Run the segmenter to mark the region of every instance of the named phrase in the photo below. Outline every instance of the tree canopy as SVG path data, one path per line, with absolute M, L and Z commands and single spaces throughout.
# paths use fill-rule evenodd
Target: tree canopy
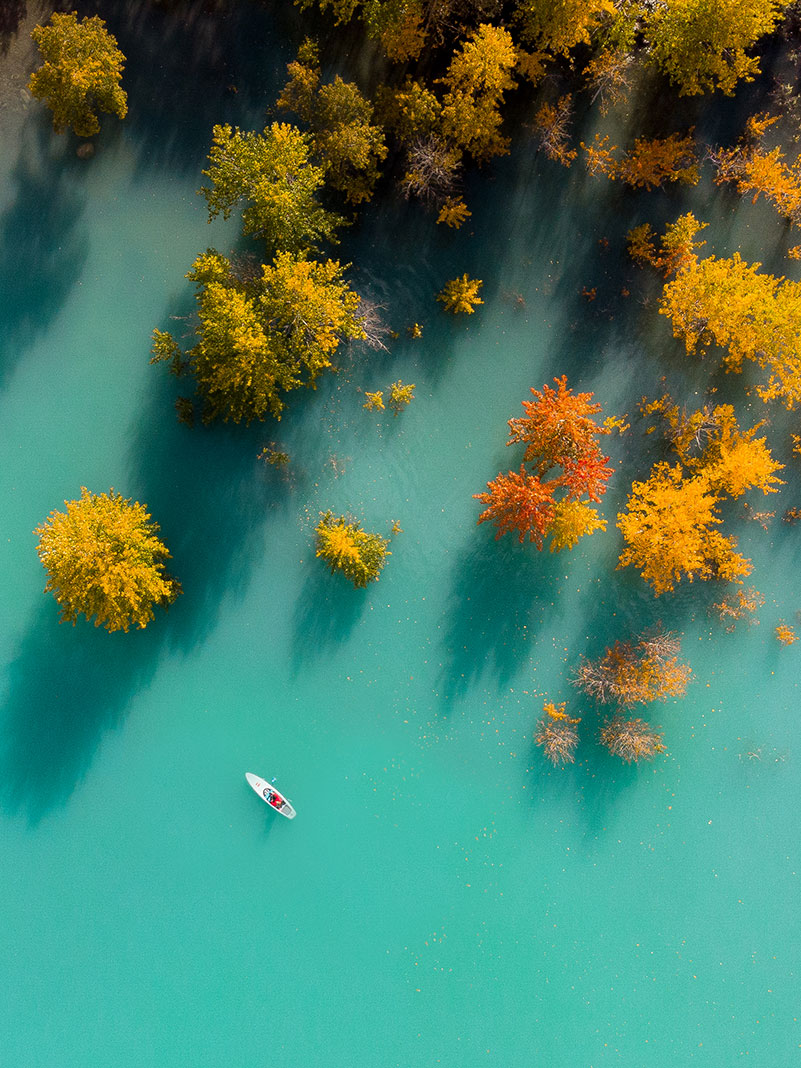
M 746 358 L 767 372 L 767 381 L 755 389 L 764 401 L 779 398 L 789 409 L 801 401 L 801 283 L 759 272 L 760 263 L 745 263 L 737 252 L 730 258 L 709 257 L 701 260 L 692 259 L 665 287 L 659 312 L 671 318 L 675 337 L 683 338 L 687 352 L 706 349 L 711 341 L 726 349 L 722 362 L 727 370 L 740 371 Z
M 127 113 L 127 97 L 120 84 L 126 58 L 118 48 L 116 39 L 106 30 L 104 20 L 96 15 L 78 20 L 76 11 L 68 14 L 53 12 L 49 24 L 36 26 L 31 34 L 39 49 L 44 64 L 31 75 L 28 88 L 33 96 L 44 101 L 53 113 L 53 127 L 59 133 L 71 128 L 78 137 L 90 137 L 99 131 L 98 111 L 113 114 L 122 119 Z
M 194 376 L 203 401 L 205 422 L 217 418 L 246 423 L 272 415 L 279 419 L 285 405 L 284 394 L 302 386 L 312 386 L 321 372 L 330 367 L 337 349 L 345 339 L 364 339 L 363 317 L 359 313 L 360 298 L 343 279 L 344 269 L 337 261 L 313 261 L 283 251 L 277 255 L 271 265 L 262 265 L 260 275 L 242 278 L 228 259 L 212 248 L 197 259 L 187 277 L 197 284 L 197 342 L 183 357 Z M 153 361 L 171 359 L 175 365 L 177 344 L 167 332 L 154 332 Z
M 318 249 L 325 242 L 334 241 L 343 219 L 323 208 L 317 197 L 325 181 L 323 169 L 310 161 L 310 137 L 290 124 L 273 123 L 260 134 L 224 125 L 214 125 L 208 168 L 202 172 L 212 183 L 199 189 L 207 202 L 210 220 L 220 214 L 227 219 L 235 207 L 244 204 L 242 215 L 244 232 L 262 237 L 271 251 L 301 252 Z
M 108 494 L 92 494 L 83 486 L 80 499 L 65 502 L 66 512 L 54 511 L 34 532 L 39 538 L 37 552 L 48 574 L 45 591 L 53 593 L 61 608 L 61 621 L 74 623 L 80 614 L 95 618 L 95 626 L 104 626 L 108 631 L 127 630 L 133 625 L 143 628 L 154 618 L 153 605 L 169 606 L 181 592 L 180 585 L 164 571 L 164 562 L 171 555 L 157 536 L 158 526 L 140 503 L 125 499 L 111 488 Z
M 316 556 L 322 558 L 329 566 L 332 573 L 340 570 L 357 588 L 366 586 L 372 581 L 377 581 L 390 553 L 388 549 L 389 540 L 378 534 L 365 531 L 357 521 L 345 516 L 336 517 L 331 511 L 322 514 L 316 529 Z
M 738 581 L 751 571 L 751 562 L 735 551 L 735 540 L 720 533 L 716 528 L 722 522 L 718 510 L 720 498 L 710 487 L 709 480 L 703 475 L 686 478 L 680 465 L 657 463 L 646 482 L 634 482 L 626 509 L 616 517 L 626 545 L 619 558 L 619 567 L 636 566 L 657 595 L 673 589 L 677 581 L 685 577 L 689 580 L 715 578 Z
M 383 132 L 379 126 L 372 124 L 373 108 L 354 83 L 346 83 L 337 75 L 332 82 L 321 85 L 318 49 L 308 38 L 301 46 L 297 59 L 288 65 L 290 78 L 277 102 L 279 107 L 295 111 L 310 128 L 311 147 L 329 185 L 345 195 L 348 201 L 355 204 L 370 199 L 379 174 L 378 165 L 387 155 Z
M 647 20 L 646 32 L 655 61 L 678 89 L 680 95 L 694 95 L 717 89 L 730 96 L 740 80 L 751 81 L 760 70 L 757 58 L 749 56 L 746 51 L 762 37 L 773 30 L 780 16 L 782 6 L 778 0 L 663 0 L 654 6 Z

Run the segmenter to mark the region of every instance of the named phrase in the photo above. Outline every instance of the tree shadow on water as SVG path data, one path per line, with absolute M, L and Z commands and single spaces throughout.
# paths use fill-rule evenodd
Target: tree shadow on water
M 82 162 L 65 156 L 64 144 L 55 138 L 40 124 L 25 140 L 10 179 L 14 192 L 10 203 L 0 219 L 0 288 L 3 310 L 0 321 L 0 388 L 12 372 L 14 361 L 53 320 L 79 278 L 88 253 L 88 240 L 80 225 L 85 206 L 85 200 L 74 173 Z
M 565 570 L 554 554 L 538 552 L 533 545 L 520 543 L 511 537 L 494 540 L 481 531 L 457 558 L 453 566 L 443 645 L 443 688 L 447 698 L 463 694 L 476 679 L 486 672 L 494 673 L 500 686 L 513 677 L 522 661 L 531 651 L 530 644 L 542 623 L 543 613 L 549 611 L 555 602 L 554 579 Z
M 5 714 L 8 725 L 5 750 L 0 756 L 0 799 L 10 810 L 22 812 L 35 824 L 55 806 L 64 803 L 89 766 L 104 731 L 119 725 L 128 704 L 153 676 L 160 656 L 169 652 L 190 653 L 214 630 L 222 601 L 244 593 L 253 563 L 261 558 L 264 520 L 271 503 L 280 504 L 287 490 L 265 479 L 256 457 L 263 429 L 187 428 L 177 423 L 172 403 L 175 386 L 154 372 L 154 388 L 132 431 L 130 471 L 116 480 L 116 490 L 145 504 L 172 556 L 167 569 L 179 579 L 185 592 L 165 614 L 159 607 L 147 630 L 110 634 L 81 619 L 76 627 L 58 626 L 56 605 L 47 597 L 21 645 L 10 672 Z
M 341 575 L 332 575 L 321 561 L 314 561 L 295 606 L 292 628 L 292 668 L 296 675 L 313 656 L 345 642 L 363 613 L 369 595 L 367 589 L 354 589 Z
M 86 772 L 102 732 L 117 726 L 131 697 L 152 677 L 155 651 L 160 637 L 147 631 L 111 634 L 82 621 L 74 627 L 59 624 L 56 604 L 48 597 L 23 641 L 8 671 L 9 692 L 6 704 L 4 744 L 0 753 L 0 797 L 5 809 L 14 812 L 24 811 L 34 825 L 49 811 L 65 803 Z

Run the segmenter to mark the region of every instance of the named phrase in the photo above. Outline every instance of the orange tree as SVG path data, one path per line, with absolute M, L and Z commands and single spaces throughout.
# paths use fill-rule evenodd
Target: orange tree
M 591 393 L 573 393 L 562 375 L 554 389 L 546 384 L 542 390 L 531 389 L 534 400 L 523 402 L 524 417 L 509 419 L 509 445 L 522 444 L 526 446 L 520 471 L 501 475 L 487 484 L 487 490 L 474 496 L 487 506 L 477 522 L 493 521 L 497 526 L 497 537 L 514 530 L 521 542 L 527 537 L 542 549 L 546 535 L 551 534 L 551 551 L 573 547 L 581 536 L 606 527 L 604 522 L 583 498 L 596 502 L 600 500 L 612 471 L 598 444 L 598 437 L 610 432 L 609 428 L 598 424 L 592 417 L 601 411 L 600 404 L 593 401 Z M 526 469 L 526 463 L 532 467 L 531 474 Z
M 689 665 L 679 662 L 680 641 L 674 634 L 662 632 L 641 637 L 636 643 L 616 641 L 597 661 L 583 659 L 576 670 L 573 682 L 588 695 L 603 703 L 614 702 L 625 707 L 673 697 L 683 696 L 692 673 Z

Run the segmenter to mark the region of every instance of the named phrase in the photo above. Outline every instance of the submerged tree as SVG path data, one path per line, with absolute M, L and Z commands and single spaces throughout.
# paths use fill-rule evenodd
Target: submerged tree
M 565 711 L 566 701 L 556 706 L 553 702 L 545 701 L 543 709 L 543 715 L 538 723 L 534 738 L 535 744 L 542 747 L 544 754 L 554 765 L 572 763 L 575 759 L 575 751 L 579 741 L 577 727 L 581 720 L 567 715 Z
M 365 531 L 357 521 L 344 516 L 337 517 L 331 512 L 322 513 L 316 529 L 316 556 L 321 558 L 329 565 L 331 572 L 340 571 L 357 587 L 366 587 L 370 581 L 377 581 L 390 553 L 388 549 L 389 540 L 378 534 Z
M 324 209 L 317 198 L 325 180 L 323 170 L 310 161 L 310 137 L 291 125 L 274 123 L 261 133 L 242 131 L 229 125 L 216 125 L 213 129 L 213 143 L 209 155 L 209 168 L 202 172 L 212 183 L 199 191 L 207 201 L 210 221 L 220 213 L 227 219 L 234 208 L 244 204 L 242 216 L 244 232 L 262 237 L 272 251 L 300 252 L 319 248 L 322 243 L 335 240 L 337 228 L 344 222 L 340 217 Z
M 478 296 L 478 292 L 483 282 L 477 279 L 470 279 L 466 272 L 463 276 L 449 281 L 438 295 L 437 299 L 442 302 L 446 310 L 454 314 L 473 314 L 477 305 L 483 304 L 483 300 Z
M 49 24 L 36 26 L 31 34 L 41 53 L 43 65 L 31 75 L 28 88 L 33 96 L 44 101 L 53 113 L 53 127 L 58 133 L 70 128 L 80 137 L 90 137 L 99 131 L 98 111 L 114 114 L 121 119 L 127 114 L 127 97 L 120 84 L 126 58 L 118 48 L 116 39 L 107 31 L 105 21 L 96 15 L 78 20 L 76 11 L 69 14 L 55 12 L 51 16 Z
M 519 475 L 511 471 L 487 484 L 487 491 L 473 496 L 489 506 L 479 517 L 478 522 L 493 521 L 498 528 L 496 538 L 513 529 L 522 543 L 527 537 L 542 549 L 545 537 L 550 536 L 550 551 L 572 549 L 581 537 L 606 528 L 606 523 L 585 500 L 598 502 L 605 491 L 612 469 L 606 465 L 609 458 L 601 453 L 597 439 L 611 432 L 611 427 L 599 425 L 592 417 L 602 410 L 591 393 L 573 393 L 564 377 L 555 380 L 556 390 L 545 384 L 542 390 L 531 389 L 533 400 L 523 401 L 524 417 L 509 419 L 509 445 L 526 444 Z M 532 465 L 532 474 L 526 471 L 526 464 Z
M 620 159 L 615 156 L 616 146 L 609 146 L 609 137 L 596 134 L 593 144 L 580 143 L 587 156 L 587 167 L 592 175 L 602 174 L 613 180 L 619 180 L 633 188 L 643 187 L 649 189 L 676 182 L 683 184 L 695 185 L 699 180 L 698 163 L 692 129 L 686 136 L 675 133 L 664 139 L 637 139 L 633 147 L 624 153 Z
M 260 277 L 240 278 L 231 262 L 211 248 L 197 259 L 187 277 L 197 284 L 197 342 L 184 356 L 168 332 L 155 331 L 152 363 L 165 359 L 187 363 L 195 378 L 204 403 L 204 421 L 220 419 L 246 423 L 272 415 L 279 419 L 285 405 L 284 394 L 302 386 L 313 386 L 320 373 L 331 367 L 336 351 L 345 339 L 365 339 L 359 296 L 344 282 L 342 266 L 336 261 L 319 262 L 279 252 L 272 265 L 262 265 Z
M 154 618 L 153 605 L 169 606 L 181 591 L 179 583 L 165 572 L 164 562 L 171 555 L 157 536 L 158 526 L 140 503 L 124 499 L 112 489 L 106 494 L 92 494 L 83 486 L 80 499 L 65 502 L 66 512 L 54 511 L 34 532 L 39 538 L 37 552 L 48 574 L 45 591 L 53 593 L 61 608 L 61 621 L 74 623 L 80 614 L 95 618 L 95 626 L 104 626 L 108 631 L 127 630 L 133 625 L 143 628 Z
M 733 631 L 739 621 L 745 619 L 749 625 L 758 624 L 759 620 L 756 616 L 757 610 L 765 604 L 765 597 L 752 586 L 745 590 L 740 588 L 718 603 L 712 605 L 711 610 L 716 612 L 720 621 L 728 632 Z
M 538 549 L 542 549 L 545 536 L 553 522 L 555 511 L 553 496 L 555 486 L 553 482 L 545 482 L 535 475 L 529 475 L 522 464 L 519 473 L 509 471 L 507 475 L 500 474 L 492 481 L 487 484 L 487 490 L 473 496 L 488 507 L 479 516 L 478 523 L 492 521 L 497 528 L 496 539 L 513 530 L 522 544 L 526 538 L 535 543 Z
M 602 455 L 597 439 L 610 433 L 610 429 L 597 423 L 593 416 L 602 411 L 601 404 L 593 400 L 593 394 L 588 392 L 574 393 L 567 383 L 567 376 L 555 380 L 556 390 L 544 383 L 542 390 L 531 388 L 532 400 L 521 402 L 526 415 L 508 420 L 509 434 L 507 445 L 525 444 L 524 462 L 532 464 L 539 475 L 544 475 L 554 467 L 561 467 L 569 498 L 575 500 L 585 494 L 590 500 L 599 501 L 613 470 L 605 465 L 610 457 Z
M 677 660 L 681 644 L 678 637 L 667 631 L 641 636 L 636 643 L 616 641 L 597 661 L 582 659 L 575 673 L 573 683 L 590 696 L 603 703 L 613 702 L 625 707 L 684 695 L 692 674 L 690 666 Z
M 686 352 L 703 351 L 713 342 L 725 349 L 723 364 L 726 370 L 740 372 L 745 359 L 750 360 L 767 373 L 767 381 L 755 390 L 764 401 L 778 398 L 789 408 L 801 401 L 801 283 L 759 272 L 760 263 L 748 264 L 735 252 L 732 257 L 720 259 L 713 257 L 691 262 L 665 286 L 659 312 L 671 318 L 674 335 L 684 340 Z
M 279 107 L 295 111 L 310 128 L 312 150 L 324 173 L 328 184 L 345 195 L 348 201 L 355 204 L 370 199 L 375 183 L 379 176 L 378 165 L 387 155 L 383 132 L 378 126 L 372 124 L 373 108 L 354 83 L 346 83 L 337 75 L 331 83 L 320 84 L 319 52 L 315 43 L 308 38 L 302 43 L 297 59 L 288 65 L 290 78 L 277 102 Z
M 606 722 L 600 730 L 600 741 L 614 755 L 629 763 L 652 759 L 657 754 L 665 751 L 661 735 L 642 719 L 627 719 L 621 716 L 615 716 Z
M 505 28 L 484 23 L 455 52 L 447 71 L 441 81 L 446 89 L 439 119 L 440 131 L 448 142 L 473 156 L 478 163 L 508 152 L 509 142 L 500 132 L 502 121 L 500 109 L 505 94 L 515 83 L 513 72 L 518 57 L 510 34 Z
M 717 90 L 731 96 L 739 80 L 751 81 L 759 72 L 759 60 L 746 53 L 762 36 L 771 32 L 779 20 L 782 5 L 776 0 L 666 0 L 651 6 L 646 25 L 646 33 L 654 59 L 682 95 L 692 95 Z
M 751 562 L 736 552 L 734 538 L 724 536 L 716 528 L 722 521 L 717 510 L 720 496 L 711 490 L 708 479 L 703 475 L 686 478 L 680 467 L 661 462 L 654 467 L 646 482 L 634 482 L 625 512 L 618 514 L 618 524 L 626 544 L 619 560 L 619 567 L 635 566 L 657 595 L 674 589 L 676 582 L 685 577 L 690 580 L 718 578 L 728 581 L 738 581 L 752 570 Z

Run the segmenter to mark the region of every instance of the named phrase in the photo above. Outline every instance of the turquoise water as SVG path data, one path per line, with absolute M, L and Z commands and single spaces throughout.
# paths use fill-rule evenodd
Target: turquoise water
M 595 390 L 607 412 L 627 413 L 666 376 L 693 395 L 710 373 L 681 357 L 619 252 L 622 233 L 652 212 L 668 218 L 689 206 L 712 223 L 709 242 L 784 271 L 786 236 L 768 211 L 698 188 L 689 200 L 633 198 L 537 159 L 527 143 L 470 188 L 471 226 L 449 235 L 391 196 L 369 208 L 343 248 L 357 287 L 384 301 L 395 329 L 420 320 L 424 336 L 380 355 L 358 352 L 274 426 L 190 430 L 176 423 L 172 403 L 181 387 L 147 363 L 150 331 L 189 307 L 183 272 L 206 244 L 232 245 L 236 225 L 207 225 L 196 190 L 213 121 L 259 124 L 293 49 L 286 26 L 251 10 L 220 24 L 147 21 L 135 5 L 108 14 L 132 71 L 130 119 L 104 128 L 95 159 L 81 163 L 33 105 L 2 113 L 0 439 L 3 703 L 0 719 L 0 916 L 0 1063 L 12 1066 L 287 1066 L 628 1066 L 790 1064 L 798 1057 L 799 858 L 798 651 L 777 644 L 772 628 L 800 608 L 796 531 L 776 519 L 765 532 L 733 506 L 728 521 L 755 564 L 753 581 L 766 597 L 759 628 L 727 635 L 705 611 L 718 592 L 696 586 L 656 602 L 635 575 L 613 571 L 620 545 L 614 526 L 558 558 L 492 539 L 471 496 L 512 459 L 504 427 L 530 388 L 566 371 L 573 385 Z M 161 528 L 186 594 L 145 632 L 110 635 L 87 626 L 59 627 L 30 531 L 83 485 L 145 500 Z M 659 619 L 680 631 L 696 678 L 685 699 L 653 708 L 669 752 L 651 766 L 621 767 L 593 743 L 598 715 L 587 705 L 576 766 L 552 771 L 531 742 L 544 694 L 583 709 L 567 680 L 575 662 Z M 371 530 L 402 524 L 380 583 L 356 592 L 313 559 L 313 528 L 320 509 L 356 513 Z M 604 503 L 608 518 L 659 451 L 635 426 L 611 446 L 620 474 Z M 432 298 L 445 280 L 465 270 L 484 279 L 485 305 L 467 321 L 445 319 Z M 398 418 L 364 412 L 361 389 L 384 388 L 396 378 L 416 382 L 417 400 Z M 273 818 L 244 783 L 245 770 L 276 777 L 299 811 L 294 823 Z M 270 440 L 293 456 L 288 481 L 255 459 Z M 788 466 L 784 493 L 764 506 L 781 511 L 800 502 L 797 470 Z M 788 418 L 775 411 L 769 437 L 781 458 L 789 454 Z M 747 413 L 742 378 L 716 382 Z

